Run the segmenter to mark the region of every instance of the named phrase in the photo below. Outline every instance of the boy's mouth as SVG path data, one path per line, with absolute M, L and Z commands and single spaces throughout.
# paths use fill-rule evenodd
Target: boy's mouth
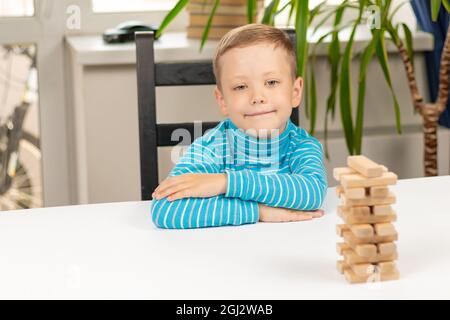
M 276 112 L 274 111 L 276 110 L 272 110 L 270 111 L 263 111 L 250 114 L 247 114 L 244 116 L 248 117 L 252 117 L 257 116 L 264 115 L 272 113 Z

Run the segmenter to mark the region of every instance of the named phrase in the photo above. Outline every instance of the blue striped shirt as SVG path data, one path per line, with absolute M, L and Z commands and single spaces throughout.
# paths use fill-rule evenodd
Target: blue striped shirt
M 289 119 L 283 132 L 275 138 L 267 139 L 259 139 L 238 128 L 231 120 L 227 118 L 193 142 L 169 175 L 174 176 L 190 173 L 227 173 L 227 186 L 225 194 L 206 198 L 186 198 L 170 201 L 165 198 L 158 200 L 152 199 L 152 219 L 156 226 L 163 228 L 173 228 L 177 229 L 206 227 L 255 223 L 259 221 L 258 203 L 274 207 L 280 207 L 298 210 L 315 210 L 321 208 L 327 189 L 327 178 L 323 160 L 323 151 L 320 142 L 309 134 L 302 128 L 298 127 Z

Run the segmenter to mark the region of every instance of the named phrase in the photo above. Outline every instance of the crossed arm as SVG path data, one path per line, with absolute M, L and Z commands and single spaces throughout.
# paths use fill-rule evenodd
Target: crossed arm
M 290 162 L 292 174 L 264 174 L 248 170 L 233 171 L 229 170 L 222 170 L 218 164 L 211 160 L 215 156 L 203 149 L 201 145 L 194 142 L 186 154 L 162 183 L 155 189 L 152 214 L 153 220 L 157 226 L 165 228 L 189 228 L 228 225 L 237 225 L 262 221 L 274 222 L 306 220 L 323 215 L 323 211 L 313 211 L 320 208 L 327 188 L 326 175 L 322 161 L 320 144 L 308 146 L 303 151 L 293 155 Z

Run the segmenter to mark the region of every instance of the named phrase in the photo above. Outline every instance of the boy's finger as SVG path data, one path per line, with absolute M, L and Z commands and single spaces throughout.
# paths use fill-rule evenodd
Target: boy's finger
M 171 179 L 170 181 L 166 180 L 161 183 L 155 190 L 153 194 L 154 195 L 162 194 L 168 190 L 168 189 L 178 185 L 180 183 L 178 179 Z
M 313 216 L 309 214 L 302 212 L 300 212 L 295 215 L 296 218 L 295 221 L 304 221 L 313 219 Z
M 178 192 L 181 190 L 185 189 L 185 186 L 182 184 L 178 184 L 167 188 L 162 191 L 161 191 L 155 195 L 158 198 L 163 198 Z
M 187 192 L 187 189 L 184 189 L 168 196 L 168 201 L 172 201 L 177 200 L 184 198 L 187 198 L 189 196 Z
M 323 216 L 324 215 L 324 211 L 322 210 L 315 210 L 317 211 L 312 211 L 307 213 L 309 214 L 314 218 L 318 218 Z

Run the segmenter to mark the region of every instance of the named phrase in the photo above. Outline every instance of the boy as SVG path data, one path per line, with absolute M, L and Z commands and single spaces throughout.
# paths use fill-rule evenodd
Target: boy
M 221 39 L 213 59 L 213 66 L 217 84 L 214 93 L 222 114 L 227 117 L 214 128 L 193 142 L 166 179 L 157 187 L 152 195 L 152 219 L 157 226 L 163 228 L 192 228 L 265 222 L 277 222 L 309 220 L 323 215 L 321 208 L 327 189 L 327 178 L 323 162 L 322 145 L 303 129 L 296 126 L 290 120 L 291 110 L 299 105 L 302 97 L 303 80 L 297 76 L 295 52 L 287 35 L 277 28 L 260 24 L 250 24 L 232 30 Z

